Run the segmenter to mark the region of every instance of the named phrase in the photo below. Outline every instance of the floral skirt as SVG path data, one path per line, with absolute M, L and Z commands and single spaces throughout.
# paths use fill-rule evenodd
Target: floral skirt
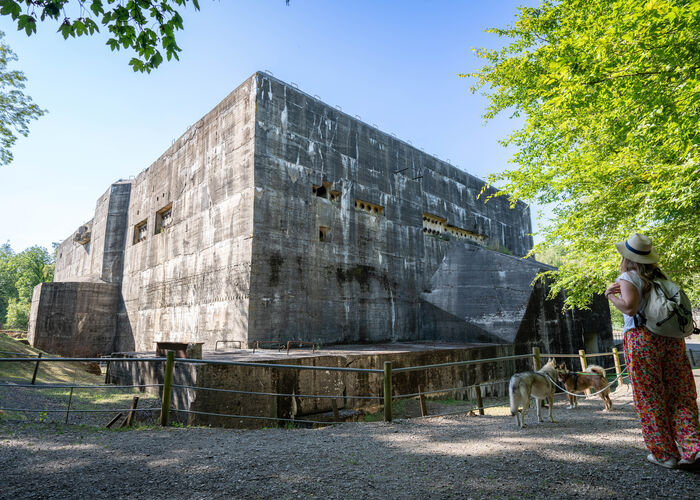
M 640 419 L 644 441 L 649 451 L 658 459 L 664 461 L 671 458 L 692 459 L 700 450 L 700 429 L 698 418 L 697 394 L 693 375 L 686 353 L 684 340 L 656 335 L 641 327 L 626 332 L 624 338 L 624 350 L 627 369 L 632 386 L 635 407 Z

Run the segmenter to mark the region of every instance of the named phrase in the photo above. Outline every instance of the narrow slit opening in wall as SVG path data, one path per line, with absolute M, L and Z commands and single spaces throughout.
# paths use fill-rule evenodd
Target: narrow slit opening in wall
M 383 206 L 361 200 L 357 199 L 355 201 L 355 207 L 363 211 L 376 215 L 383 215 L 385 207 Z
M 155 230 L 154 234 L 158 234 L 166 231 L 167 228 L 171 225 L 172 219 L 172 202 L 171 202 L 156 213 Z
M 320 226 L 319 229 L 319 241 L 324 242 L 324 241 L 328 241 L 329 233 L 330 228 L 326 226 Z
M 145 240 L 147 236 L 147 221 L 146 219 L 134 225 L 133 244 L 136 244 L 140 242 Z
M 312 191 L 314 195 L 322 198 L 326 198 L 327 196 L 327 192 L 326 188 L 322 185 L 321 186 L 315 185 L 312 186 Z

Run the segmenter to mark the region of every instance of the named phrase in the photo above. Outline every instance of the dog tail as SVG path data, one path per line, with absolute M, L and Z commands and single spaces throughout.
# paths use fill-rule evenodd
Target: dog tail
M 597 374 L 605 379 L 606 377 L 605 369 L 598 365 L 592 364 L 587 367 L 585 371 Z

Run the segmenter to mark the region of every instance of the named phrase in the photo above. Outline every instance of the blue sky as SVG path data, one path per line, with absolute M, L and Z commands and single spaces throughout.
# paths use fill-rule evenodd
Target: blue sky
M 19 139 L 14 149 L 15 162 L 0 168 L 0 242 L 10 241 L 16 252 L 36 243 L 51 249 L 51 243 L 61 241 L 93 216 L 96 200 L 115 180 L 135 175 L 149 166 L 184 131 L 257 70 L 263 70 L 357 116 L 481 178 L 503 169 L 512 153 L 498 144 L 516 124 L 504 116 L 485 124 L 481 117 L 487 102 L 469 91 L 470 81 L 456 74 L 476 70 L 480 65 L 471 48 L 498 46 L 501 42 L 485 29 L 510 25 L 522 1 L 499 0 L 389 1 L 340 1 L 292 0 L 288 7 L 283 0 L 200 0 L 201 11 L 184 10 L 185 29 L 179 33 L 180 61 L 166 62 L 151 74 L 135 74 L 128 65 L 130 52 L 110 52 L 104 35 L 63 41 L 54 23 L 39 24 L 37 36 L 28 37 L 2 15 L 0 29 L 19 59 L 10 68 L 22 70 L 28 78 L 27 93 L 49 113 L 31 124 L 29 137 Z

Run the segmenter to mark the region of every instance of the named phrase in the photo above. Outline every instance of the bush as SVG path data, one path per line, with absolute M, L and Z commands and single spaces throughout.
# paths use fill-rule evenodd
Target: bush
M 14 328 L 24 330 L 26 331 L 28 327 L 29 316 L 31 303 L 27 302 L 22 302 L 16 299 L 10 299 L 7 309 L 7 318 L 5 328 Z

